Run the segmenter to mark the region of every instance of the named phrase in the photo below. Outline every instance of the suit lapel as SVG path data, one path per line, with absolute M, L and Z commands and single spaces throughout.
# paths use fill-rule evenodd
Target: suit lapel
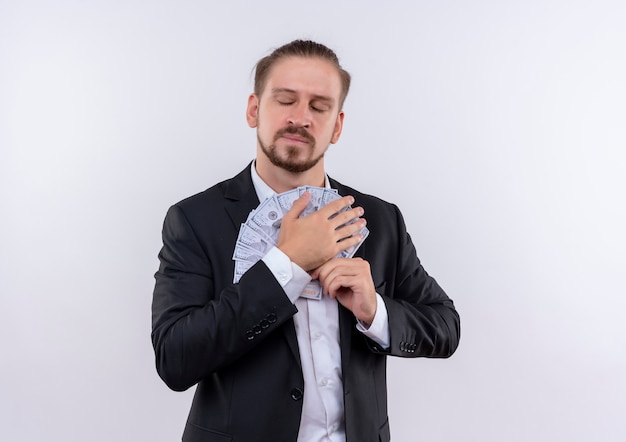
M 232 179 L 226 182 L 224 188 L 224 198 L 228 201 L 225 205 L 225 209 L 229 216 L 236 230 L 239 231 L 241 224 L 245 222 L 250 212 L 259 205 L 259 201 L 251 179 L 250 166 L 249 166 Z
M 244 170 L 224 184 L 224 196 L 227 201 L 225 205 L 225 209 L 232 222 L 235 229 L 238 232 L 242 223 L 244 223 L 251 211 L 257 207 L 260 203 L 252 181 L 250 169 L 251 165 L 244 169 Z M 293 320 L 290 320 L 281 327 L 284 336 L 297 362 L 300 366 L 300 358 L 295 329 Z
M 356 321 L 354 315 L 345 307 L 339 305 L 340 346 L 342 354 L 342 370 L 345 376 L 349 371 L 350 351 L 351 353 L 353 335 L 355 330 L 355 325 Z M 358 197 L 358 193 L 336 181 L 329 177 L 330 184 L 332 188 L 337 189 L 340 196 L 352 195 L 355 199 L 353 206 L 357 206 L 361 205 Z M 363 258 L 365 255 L 367 241 L 366 239 L 353 256 Z
M 344 377 L 348 372 L 351 346 L 352 334 L 354 327 L 354 316 L 349 310 L 338 303 L 339 317 L 340 351 L 341 349 L 341 364 Z

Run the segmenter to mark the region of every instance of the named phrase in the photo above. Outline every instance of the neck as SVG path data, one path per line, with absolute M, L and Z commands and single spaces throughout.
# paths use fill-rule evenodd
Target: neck
M 274 166 L 267 158 L 262 155 L 257 155 L 256 162 L 256 170 L 260 178 L 273 190 L 277 193 L 285 192 L 301 186 L 309 186 L 324 187 L 325 183 L 325 176 L 323 158 L 312 168 L 304 172 L 290 172 L 278 167 Z

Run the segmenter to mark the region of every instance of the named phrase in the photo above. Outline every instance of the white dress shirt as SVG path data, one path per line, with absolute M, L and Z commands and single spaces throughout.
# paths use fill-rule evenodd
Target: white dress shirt
M 292 261 L 277 247 L 273 247 L 262 259 L 299 311 L 293 316 L 301 361 L 305 387 L 298 441 L 315 442 L 345 442 L 343 390 L 341 364 L 341 353 L 339 343 L 339 321 L 337 300 L 325 295 L 319 300 L 305 298 L 300 296 L 304 288 L 311 280 L 310 275 Z M 369 326 L 357 322 L 357 329 L 384 348 L 389 346 L 388 316 L 384 301 L 377 293 L 377 308 L 374 319 Z M 251 167 L 252 180 L 258 197 L 261 202 L 276 193 L 257 175 L 254 162 Z M 325 187 L 330 188 L 327 177 Z

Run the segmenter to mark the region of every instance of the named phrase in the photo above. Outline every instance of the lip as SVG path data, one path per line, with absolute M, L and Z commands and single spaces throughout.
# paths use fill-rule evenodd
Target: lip
M 296 135 L 290 134 L 286 134 L 281 137 L 291 142 L 294 142 L 306 144 L 310 144 L 310 142 L 305 138 Z

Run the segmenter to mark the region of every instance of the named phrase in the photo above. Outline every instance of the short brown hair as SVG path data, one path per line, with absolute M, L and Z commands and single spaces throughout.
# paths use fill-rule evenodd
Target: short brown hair
M 336 67 L 340 76 L 342 88 L 340 98 L 339 108 L 341 109 L 348 93 L 351 81 L 351 77 L 349 73 L 341 67 L 337 56 L 334 51 L 322 44 L 309 40 L 295 40 L 276 49 L 269 55 L 261 59 L 257 62 L 255 71 L 254 92 L 259 97 L 266 84 L 268 74 L 272 66 L 279 60 L 283 58 L 292 56 L 299 57 L 320 58 L 328 61 Z

